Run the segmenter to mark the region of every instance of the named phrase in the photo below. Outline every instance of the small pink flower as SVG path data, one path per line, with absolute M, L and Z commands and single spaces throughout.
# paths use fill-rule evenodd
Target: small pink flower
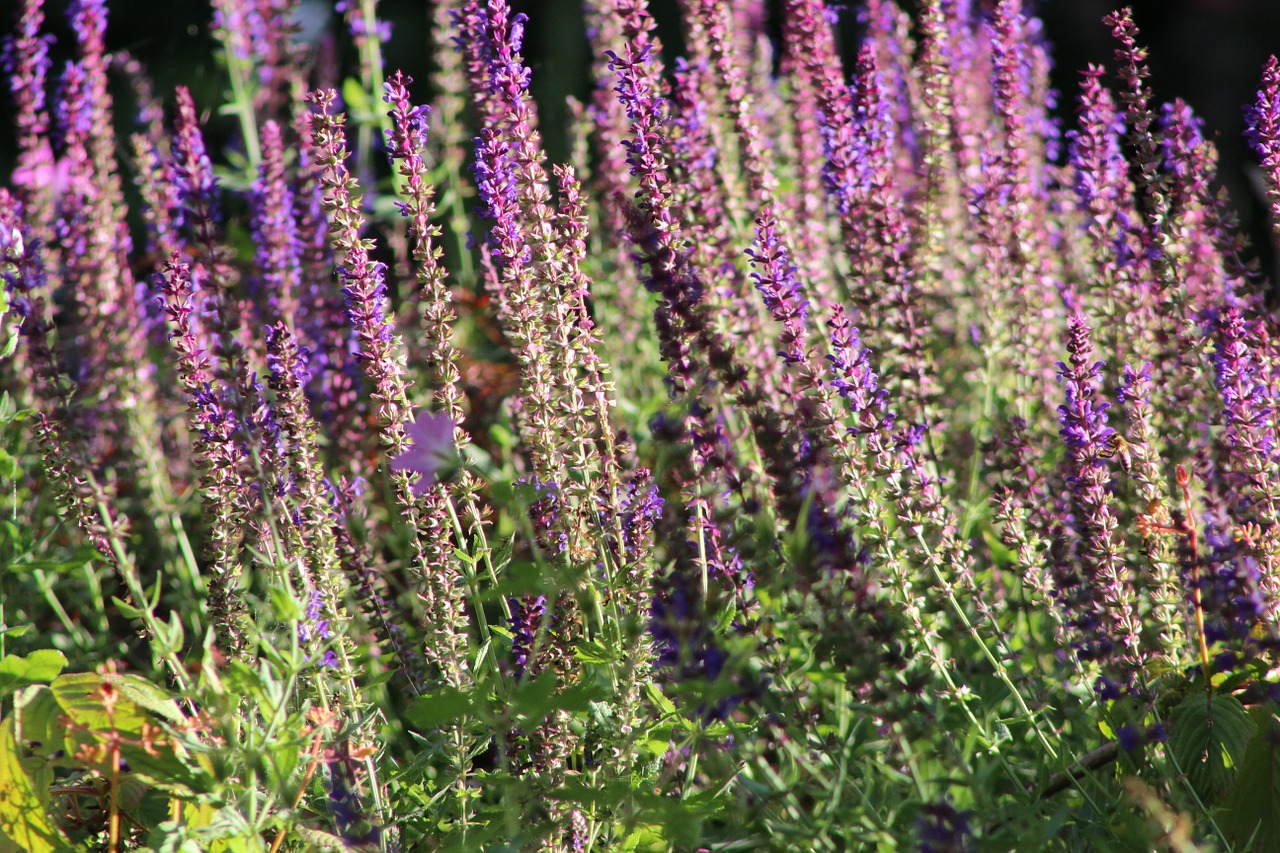
M 456 449 L 454 439 L 455 424 L 449 415 L 442 413 L 438 414 L 422 411 L 414 421 L 406 426 L 407 435 L 412 442 L 411 446 L 391 460 L 390 468 L 395 471 L 415 472 L 423 475 L 411 485 L 413 494 L 421 496 L 437 481 L 437 473 L 441 468 L 448 469 L 456 462 Z

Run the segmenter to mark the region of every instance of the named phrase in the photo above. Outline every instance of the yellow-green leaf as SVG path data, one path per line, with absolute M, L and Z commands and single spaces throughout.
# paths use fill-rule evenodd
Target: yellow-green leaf
M 24 656 L 10 654 L 0 660 L 0 697 L 28 685 L 38 683 L 47 683 L 57 677 L 67 663 L 67 659 L 60 651 L 49 649 L 41 649 Z
M 7 722 L 0 727 L 0 834 L 29 853 L 59 853 L 70 849 L 70 845 L 50 821 L 35 786 L 24 770 L 21 762 L 11 724 Z

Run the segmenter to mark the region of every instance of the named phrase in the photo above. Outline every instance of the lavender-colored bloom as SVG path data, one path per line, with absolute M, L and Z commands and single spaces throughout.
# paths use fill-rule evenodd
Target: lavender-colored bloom
M 532 652 L 536 637 L 542 628 L 546 612 L 546 596 L 527 596 L 512 601 L 511 631 L 513 636 L 512 647 L 515 675 L 519 678 L 530 670 Z
M 1215 381 L 1222 395 L 1224 418 L 1229 437 L 1227 442 L 1230 447 L 1240 444 L 1245 440 L 1244 432 L 1260 428 L 1269 411 L 1266 387 L 1260 379 L 1247 342 L 1248 330 L 1240 309 L 1229 307 L 1222 311 L 1217 323 L 1218 337 L 1215 343 L 1214 357 Z M 1249 451 L 1269 456 L 1273 449 L 1273 439 L 1269 436 L 1261 436 L 1255 446 L 1249 446 Z
M 358 47 L 363 50 L 366 42 L 371 38 L 384 43 L 391 39 L 392 31 L 392 23 L 376 17 L 376 0 L 373 5 L 374 9 L 372 16 L 367 18 L 363 13 L 362 4 L 357 0 L 339 0 L 335 5 L 335 12 L 345 15 L 351 33 Z
M 214 8 L 213 13 L 213 27 L 230 54 L 240 61 L 247 62 L 252 61 L 254 37 L 251 33 L 255 23 L 260 24 L 260 19 L 251 23 L 252 10 L 248 0 L 212 0 Z
M 191 269 L 175 255 L 166 265 L 165 274 L 159 278 L 166 312 L 173 329 L 169 337 L 177 359 L 179 381 L 188 396 L 192 430 L 197 437 L 195 451 L 201 472 L 201 492 L 209 512 L 210 533 L 208 547 L 212 564 L 209 585 L 210 610 L 219 641 L 229 653 L 238 653 L 243 646 L 245 612 L 237 581 L 241 571 L 240 559 L 246 487 L 239 473 L 243 455 L 239 420 L 227 403 L 228 390 L 214 379 L 210 362 L 195 333 Z
M 1099 82 L 1105 71 L 1100 67 L 1090 66 L 1083 76 L 1079 110 L 1080 118 L 1079 129 L 1067 132 L 1068 160 L 1074 171 L 1073 187 L 1079 199 L 1096 219 L 1108 224 L 1116 218 L 1121 204 L 1131 196 L 1132 188 L 1127 176 L 1128 166 L 1120 146 L 1120 138 L 1124 128 L 1124 120 L 1117 110 L 1111 95 Z
M 303 643 L 313 642 L 323 642 L 331 639 L 335 636 L 327 618 L 322 618 L 323 609 L 320 592 L 314 592 L 311 597 L 306 614 L 306 621 L 299 624 L 298 629 L 298 640 Z M 337 669 L 340 660 L 335 650 L 326 649 L 317 665 L 324 669 Z
M 1072 335 L 1069 347 L 1073 354 L 1072 365 L 1059 362 L 1059 376 L 1064 382 L 1066 401 L 1059 409 L 1059 420 L 1062 426 L 1061 434 L 1073 458 L 1082 469 L 1104 467 L 1102 451 L 1116 431 L 1107 426 L 1106 412 L 1110 403 L 1094 403 L 1095 387 L 1099 381 L 1103 362 L 1088 363 L 1087 356 L 1092 351 L 1088 341 L 1089 330 L 1081 317 L 1072 322 Z M 1077 353 L 1085 353 L 1084 361 Z
M 1221 397 L 1223 429 L 1218 439 L 1222 448 L 1221 475 L 1224 479 L 1216 485 L 1238 524 L 1253 520 L 1269 526 L 1280 522 L 1280 492 L 1274 474 L 1277 457 L 1277 442 L 1272 427 L 1273 401 L 1259 363 L 1260 352 L 1256 351 L 1257 337 L 1237 307 L 1222 309 L 1215 322 L 1214 379 Z
M 394 127 L 386 131 L 386 155 L 390 161 L 404 160 L 421 153 L 427 145 L 429 107 L 425 105 L 411 105 L 407 86 L 413 82 L 412 78 L 397 72 L 384 86 L 383 101 L 393 106 Z
M 34 234 L 47 243 L 52 236 L 50 201 L 67 188 L 66 161 L 55 161 L 49 136 L 50 124 L 45 91 L 51 64 L 49 53 L 52 37 L 41 33 L 44 17 L 40 0 L 24 0 L 16 36 L 5 38 L 0 56 L 0 68 L 6 75 L 15 106 L 14 123 L 17 134 L 17 162 L 11 181 L 22 190 L 21 198 L 28 207 L 28 219 L 36 227 Z
M 384 265 L 370 258 L 371 242 L 360 237 L 365 220 L 355 197 L 357 186 L 346 165 L 347 152 L 344 117 L 333 115 L 337 92 L 327 90 L 314 93 L 308 98 L 317 111 L 310 116 L 314 159 L 320 170 L 319 181 L 325 190 L 324 205 L 332 220 L 330 232 L 342 282 L 348 319 L 358 341 L 360 358 L 364 363 L 366 375 L 375 389 L 383 445 L 394 455 L 404 452 L 404 425 L 410 416 L 402 346 L 388 313 Z
M 831 364 L 832 378 L 829 383 L 847 401 L 858 422 L 853 431 L 865 433 L 886 430 L 892 425 L 893 415 L 887 409 L 888 393 L 879 387 L 877 374 L 871 362 L 871 351 L 862 346 L 857 330 L 849 320 L 842 305 L 834 305 L 828 322 L 831 352 L 826 357 Z
M 217 183 L 200 129 L 194 102 L 189 90 L 179 86 L 175 95 L 177 102 L 177 116 L 173 159 L 170 164 L 168 175 L 179 201 L 186 211 L 185 223 L 196 229 L 210 228 L 219 217 L 217 202 Z
M 808 310 L 808 300 L 804 298 L 802 286 L 798 278 L 798 269 L 791 261 L 790 255 L 779 236 L 777 219 L 771 206 L 766 205 L 757 220 L 755 246 L 746 253 L 758 271 L 751 273 L 770 315 L 783 326 L 781 341 L 784 348 L 780 353 L 789 364 L 799 364 L 807 361 L 804 343 Z
M 1280 238 L 1280 60 L 1273 54 L 1265 66 L 1261 85 L 1255 103 L 1246 113 L 1246 136 L 1258 157 L 1263 171 L 1267 179 L 1267 198 L 1271 208 L 1272 231 Z
M 327 641 L 335 636 L 328 619 L 324 617 L 324 607 L 323 596 L 320 591 L 311 592 L 304 618 L 300 620 L 297 629 L 299 642 L 303 643 Z
M 648 546 L 644 544 L 661 518 L 664 502 L 657 484 L 651 482 L 649 469 L 638 468 L 619 506 L 622 520 L 624 560 L 628 562 L 644 558 Z M 640 490 L 647 481 L 648 488 Z
M 296 308 L 301 272 L 301 247 L 293 211 L 294 197 L 285 172 L 284 145 L 279 126 L 274 121 L 267 121 L 261 129 L 263 161 L 251 195 L 254 209 L 253 226 L 263 299 L 269 322 L 284 317 L 290 322 L 296 322 Z
M 81 45 L 93 47 L 101 44 L 106 32 L 106 0 L 75 0 L 69 10 L 69 17 L 73 31 Z
M 665 137 L 660 128 L 666 120 L 665 100 L 661 94 L 662 71 L 655 42 L 651 35 L 654 23 L 640 0 L 620 0 L 616 12 L 623 20 L 626 40 L 621 53 L 609 50 L 610 68 L 616 75 L 615 91 L 630 120 L 633 135 L 623 143 L 632 175 L 638 179 L 641 187 L 639 198 L 653 225 L 656 243 L 655 268 L 669 274 L 676 265 L 678 252 L 674 243 L 678 228 L 672 216 L 668 169 L 665 154 L 660 147 Z
M 454 464 L 457 459 L 454 437 L 455 423 L 449 415 L 421 411 L 416 418 L 404 427 L 410 446 L 390 461 L 390 470 L 416 473 L 421 476 L 412 485 L 413 494 L 420 496 L 425 495 L 437 481 L 439 472 Z
M 1059 364 L 1059 378 L 1064 387 L 1065 401 L 1059 408 L 1061 435 L 1068 451 L 1067 478 L 1082 526 L 1088 587 L 1084 592 L 1095 604 L 1096 611 L 1078 614 L 1087 639 L 1099 649 L 1115 642 L 1121 649 L 1125 667 L 1133 666 L 1138 651 L 1139 625 L 1132 592 L 1127 579 L 1121 576 L 1122 565 L 1115 533 L 1117 521 L 1109 493 L 1110 477 L 1106 459 L 1115 430 L 1107 425 L 1108 403 L 1095 400 L 1103 363 L 1094 361 L 1090 329 L 1083 317 L 1077 316 L 1070 321 L 1067 347 L 1070 362 Z

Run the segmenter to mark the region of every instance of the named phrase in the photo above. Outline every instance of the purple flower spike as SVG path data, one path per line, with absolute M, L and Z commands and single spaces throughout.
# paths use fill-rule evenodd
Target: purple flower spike
M 1092 332 L 1082 315 L 1071 319 L 1067 344 L 1069 361 L 1059 364 L 1059 378 L 1064 387 L 1065 403 L 1058 407 L 1062 438 L 1067 448 L 1066 473 L 1076 515 L 1081 524 L 1085 548 L 1087 588 L 1077 623 L 1087 641 L 1080 654 L 1106 657 L 1118 645 L 1120 654 L 1110 662 L 1123 670 L 1137 661 L 1140 629 L 1133 595 L 1119 552 L 1116 514 L 1112 504 L 1110 471 L 1106 461 L 1115 432 L 1107 423 L 1109 403 L 1097 401 L 1103 362 L 1093 360 Z
M 1267 200 L 1271 209 L 1273 230 L 1280 237 L 1280 62 L 1274 54 L 1269 59 L 1265 67 L 1261 86 L 1254 106 L 1246 110 L 1246 136 L 1260 160 L 1260 164 L 1267 179 Z
M 413 444 L 390 462 L 390 468 L 395 471 L 415 472 L 422 475 L 412 486 L 414 495 L 423 496 L 437 481 L 437 472 L 453 463 L 456 459 L 454 436 L 455 423 L 449 415 L 421 412 L 415 420 L 406 426 L 406 434 Z

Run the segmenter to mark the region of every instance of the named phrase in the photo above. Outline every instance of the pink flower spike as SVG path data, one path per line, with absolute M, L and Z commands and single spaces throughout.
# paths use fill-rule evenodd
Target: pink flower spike
M 449 415 L 443 413 L 437 414 L 423 411 L 406 428 L 407 435 L 412 442 L 411 446 L 391 460 L 390 468 L 395 471 L 417 472 L 422 475 L 411 487 L 415 495 L 422 496 L 437 480 L 437 472 L 442 468 L 448 468 L 457 460 L 454 438 L 455 423 Z

